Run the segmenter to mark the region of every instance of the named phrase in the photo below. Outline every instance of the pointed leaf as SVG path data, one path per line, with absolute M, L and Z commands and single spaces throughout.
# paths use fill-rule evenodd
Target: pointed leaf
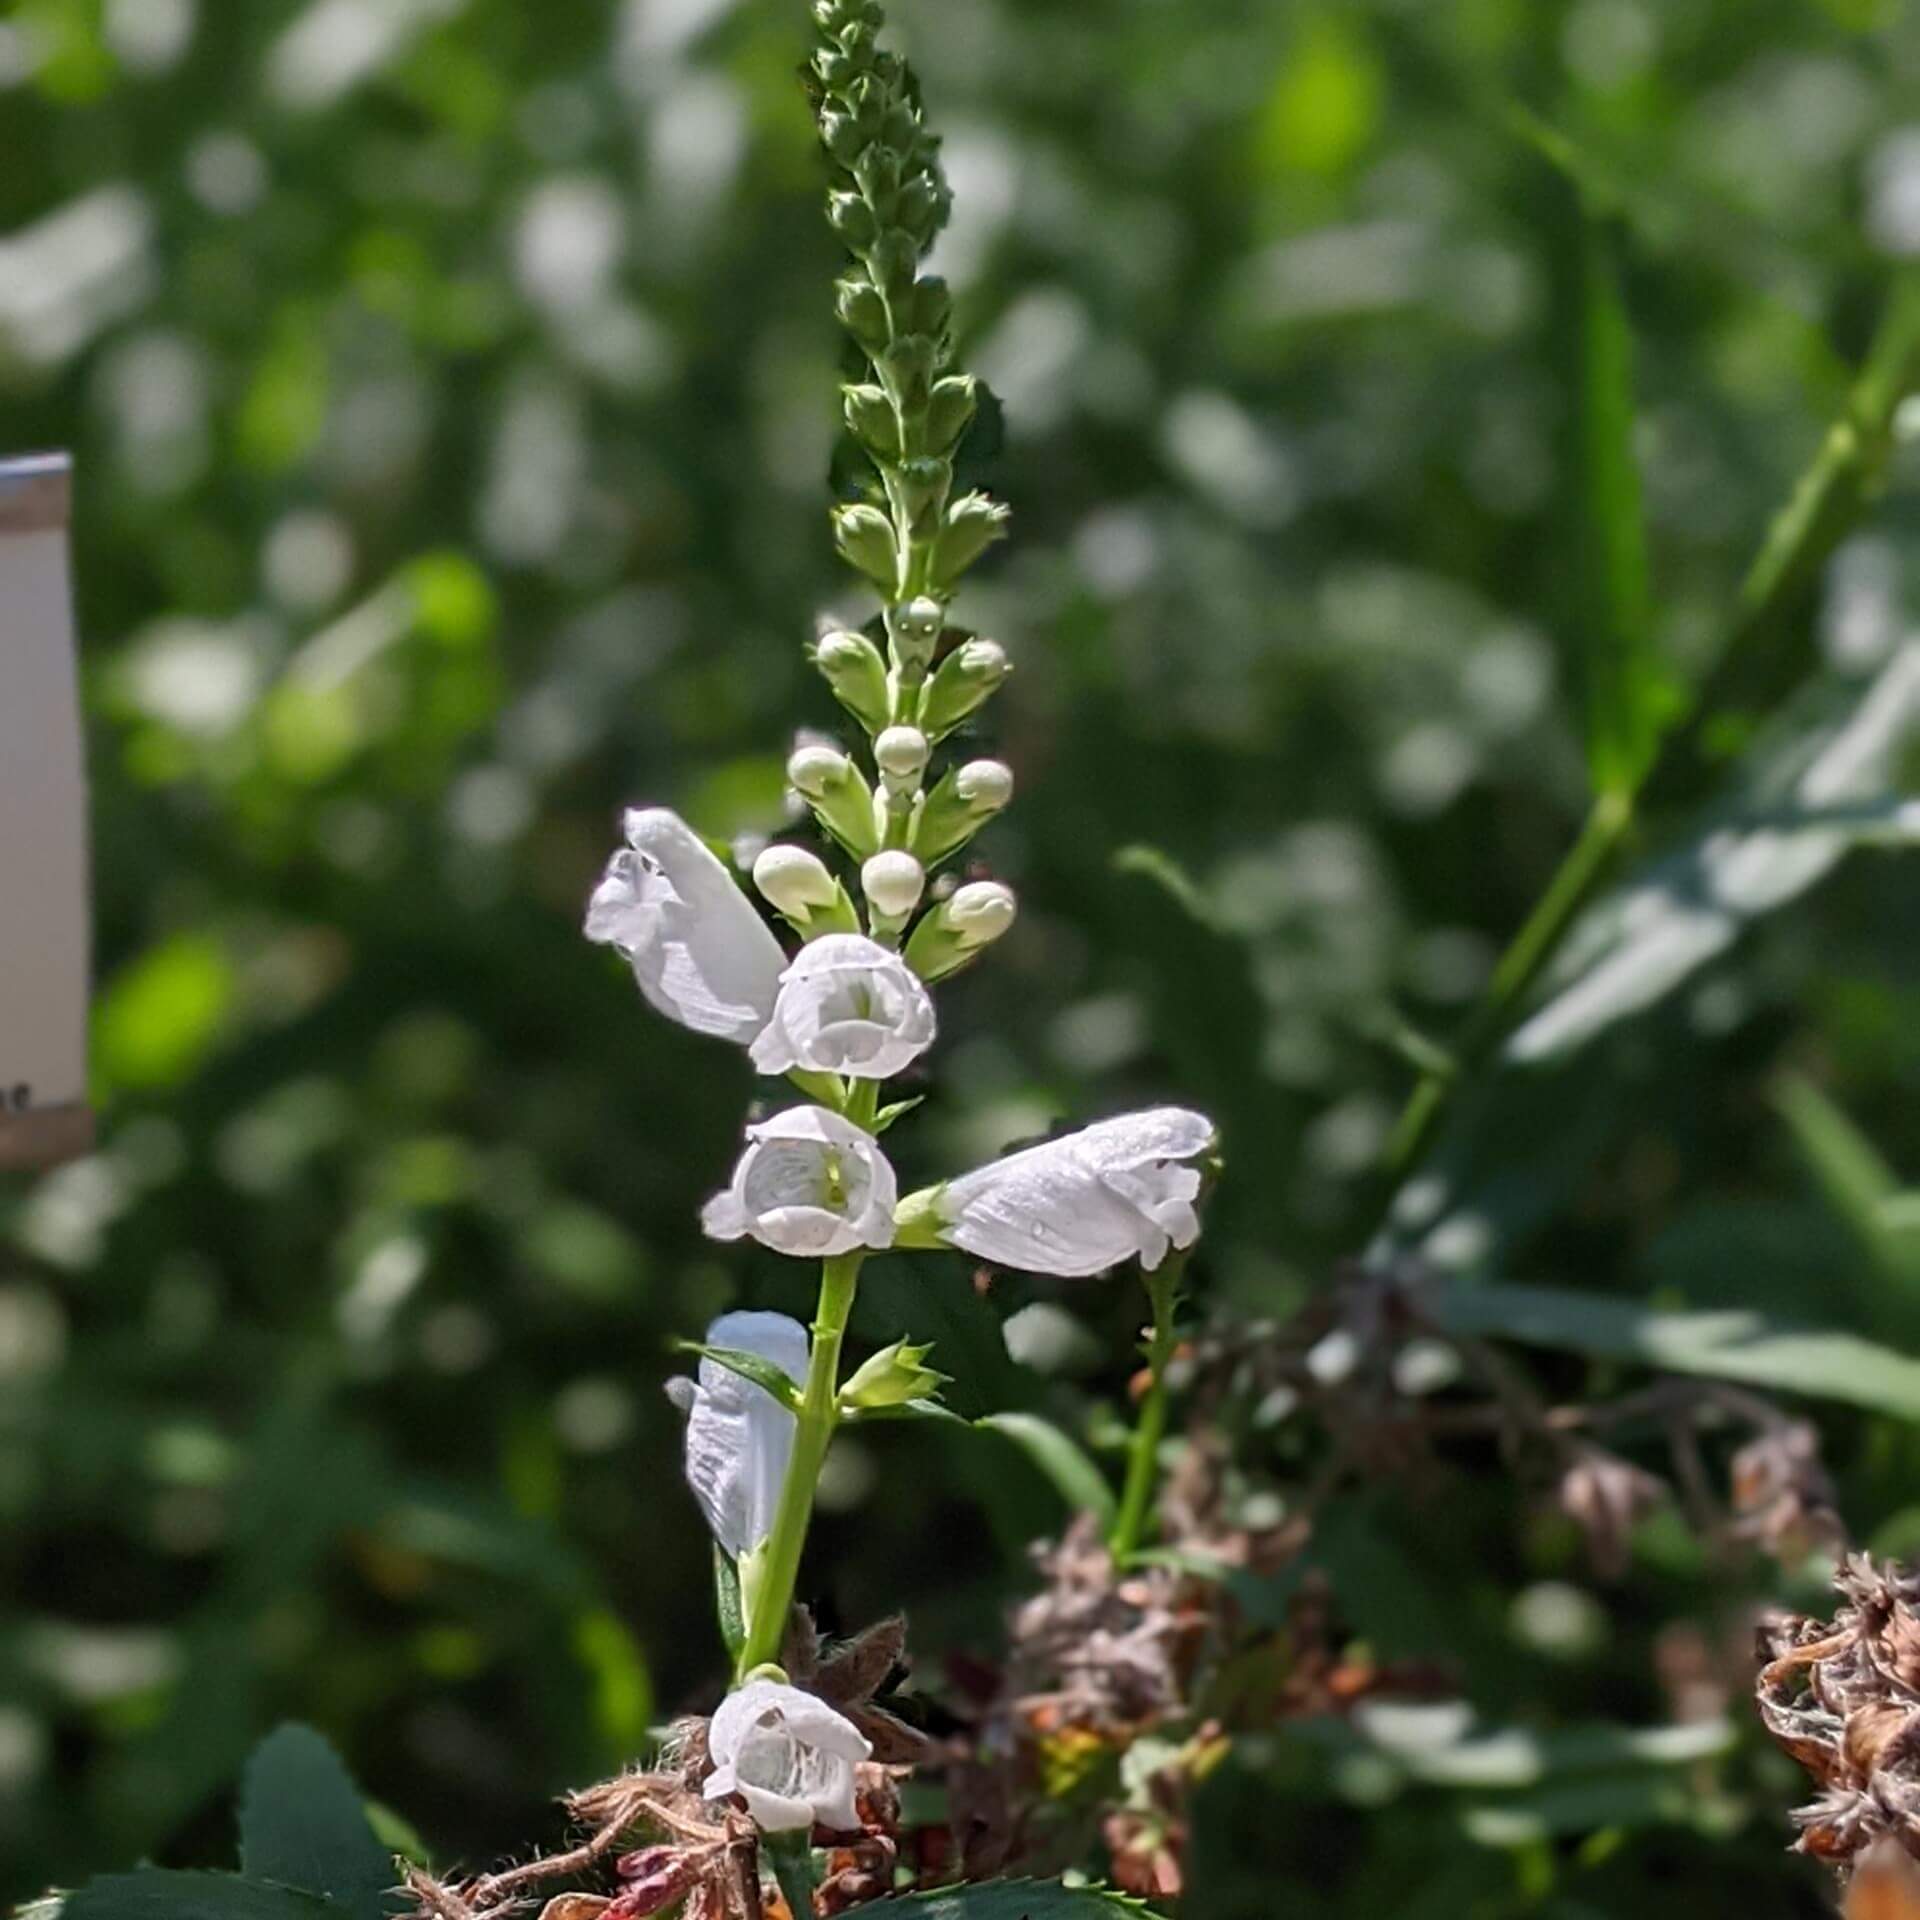
M 1111 1525 L 1116 1509 L 1115 1494 L 1095 1463 L 1075 1441 L 1051 1422 L 1031 1413 L 1003 1412 L 982 1417 L 975 1425 L 1000 1433 L 1019 1447 L 1046 1477 L 1073 1510 L 1095 1514 L 1103 1529 Z
M 344 1920 L 345 1909 L 315 1894 L 229 1874 L 150 1870 L 98 1879 L 65 1898 L 61 1920 Z
M 1483 1335 L 1608 1359 L 1635 1361 L 1659 1370 L 1728 1380 L 1920 1419 L 1920 1362 L 1843 1331 L 1790 1326 L 1749 1310 L 1662 1311 L 1640 1302 L 1550 1287 L 1442 1281 L 1422 1298 L 1442 1328 L 1461 1335 Z
M 677 1349 L 711 1361 L 759 1386 L 790 1411 L 798 1411 L 801 1398 L 798 1386 L 776 1364 L 760 1355 L 743 1350 L 708 1346 L 694 1341 L 676 1342 Z
M 393 1858 L 375 1836 L 360 1792 L 328 1743 L 309 1727 L 291 1724 L 280 1727 L 256 1749 L 245 1768 L 240 1803 L 241 1865 L 247 1877 L 326 1895 L 355 1920 L 386 1920 L 397 1879 Z

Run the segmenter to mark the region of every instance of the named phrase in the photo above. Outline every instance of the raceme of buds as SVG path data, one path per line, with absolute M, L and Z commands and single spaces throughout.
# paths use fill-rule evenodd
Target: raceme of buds
M 877 645 L 863 634 L 838 629 L 821 636 L 811 650 L 811 658 L 839 701 L 869 733 L 878 733 L 887 726 L 890 709 L 886 663 Z
M 876 1353 L 849 1378 L 840 1390 L 839 1401 L 844 1409 L 867 1409 L 897 1406 L 932 1397 L 949 1377 L 923 1365 L 930 1348 L 927 1344 L 911 1344 L 903 1339 Z
M 861 873 L 862 890 L 876 915 L 885 922 L 902 922 L 917 908 L 924 891 L 926 876 L 920 862 L 910 853 L 898 850 L 886 850 L 864 862 Z
M 614 946 L 629 961 L 642 994 L 654 1008 L 692 1030 L 746 1044 L 760 1034 L 772 1012 L 786 958 L 776 938 L 718 858 L 676 813 L 657 808 L 629 810 L 623 819 L 627 845 L 612 858 L 589 903 L 584 929 L 589 940 Z
M 1015 783 L 1012 770 L 1002 762 L 983 758 L 951 770 L 929 793 L 913 827 L 911 843 L 915 853 L 925 864 L 932 865 L 964 846 L 983 825 L 1011 802 Z
M 883 731 L 874 742 L 875 761 L 889 792 L 912 791 L 917 787 L 927 766 L 930 748 L 926 735 L 917 728 L 909 726 L 892 726 Z
M 730 1186 L 707 1203 L 702 1215 L 703 1228 L 713 1238 L 727 1240 L 750 1237 L 778 1252 L 796 1257 L 828 1258 L 861 1248 L 878 1249 L 891 1245 L 897 1189 L 893 1169 L 872 1137 L 836 1113 L 812 1106 L 791 1109 L 747 1129 L 747 1145 L 735 1168 Z
M 780 1074 L 801 1070 L 883 1080 L 899 1073 L 931 1045 L 936 1033 L 935 1009 L 920 980 L 901 956 L 860 935 L 833 934 L 808 944 L 782 975 L 771 1018 L 750 1051 L 754 1063 L 763 1073 Z
M 1002 684 L 1011 670 L 1004 649 L 994 640 L 976 637 L 966 640 L 945 657 L 926 684 L 920 711 L 920 725 L 931 740 L 938 740 L 978 709 Z
M 707 1750 L 714 1766 L 702 1789 L 709 1801 L 739 1794 L 756 1824 L 765 1832 L 806 1831 L 817 1825 L 839 1833 L 857 1830 L 860 1824 L 855 1802 L 855 1767 L 871 1755 L 871 1745 L 852 1723 L 816 1696 L 776 1680 L 756 1678 L 732 1693 L 715 1712 L 707 1731 Z
M 1017 899 L 1011 889 L 1000 883 L 985 881 L 965 884 L 920 921 L 906 945 L 904 958 L 920 979 L 931 983 L 959 969 L 1010 928 L 1017 914 Z
M 923 1244 L 929 1228 L 940 1239 L 1008 1268 L 1071 1277 L 1090 1276 L 1134 1257 L 1149 1271 L 1159 1266 L 1171 1248 L 1187 1248 L 1198 1238 L 1201 1174 L 1187 1163 L 1206 1153 L 1216 1137 L 1212 1122 L 1194 1111 L 1165 1107 L 1110 1119 L 1003 1159 L 902 1202 L 898 1222 L 904 1244 Z
M 787 764 L 788 779 L 829 833 L 858 858 L 865 858 L 878 848 L 872 790 L 854 762 L 835 748 L 808 744 L 794 751 Z
M 682 1378 L 669 1382 L 668 1394 L 687 1415 L 685 1466 L 687 1480 L 719 1546 L 737 1559 L 756 1550 L 770 1533 L 791 1457 L 796 1424 L 794 1414 L 764 1388 L 710 1359 L 701 1359 L 697 1380 Z M 786 1315 L 763 1312 L 730 1312 L 711 1322 L 703 1344 L 711 1348 L 745 1351 L 770 1362 L 799 1386 L 808 1370 L 810 1343 L 805 1327 Z
M 778 843 L 766 847 L 755 860 L 752 872 L 754 884 L 765 899 L 804 935 L 809 937 L 820 932 L 857 930 L 858 921 L 844 888 L 818 857 L 805 848 Z

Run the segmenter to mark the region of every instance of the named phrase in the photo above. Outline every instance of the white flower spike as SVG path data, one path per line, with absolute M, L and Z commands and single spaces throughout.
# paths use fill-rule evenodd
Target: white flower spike
M 659 808 L 627 811 L 624 822 L 627 846 L 614 855 L 589 904 L 584 930 L 591 941 L 613 945 L 629 960 L 643 996 L 657 1010 L 694 1031 L 748 1045 L 761 1034 L 773 1012 L 786 959 L 777 939 L 720 861 L 676 813 Z
M 776 1680 L 751 1680 L 723 1701 L 708 1726 L 708 1749 L 714 1766 L 703 1787 L 709 1801 L 739 1794 L 757 1825 L 765 1832 L 805 1831 L 817 1824 L 835 1832 L 852 1831 L 861 1825 L 855 1803 L 855 1766 L 870 1756 L 871 1744 L 847 1719 L 818 1697 Z
M 686 1478 L 717 1541 L 736 1560 L 755 1551 L 770 1534 L 787 1475 L 796 1427 L 795 1416 L 762 1387 L 712 1360 L 701 1359 L 697 1381 L 681 1378 L 669 1383 L 669 1394 L 688 1416 L 685 1446 Z M 710 1324 L 703 1343 L 711 1348 L 748 1351 L 772 1363 L 799 1387 L 806 1377 L 810 1354 L 809 1335 L 798 1321 L 776 1312 L 731 1312 Z
M 861 1248 L 880 1249 L 892 1244 L 897 1190 L 894 1171 L 872 1136 L 839 1115 L 819 1107 L 799 1107 L 747 1129 L 748 1145 L 737 1164 L 729 1188 L 709 1201 L 701 1217 L 706 1233 L 725 1241 L 749 1236 L 780 1253 L 807 1258 L 829 1258 Z
M 876 1079 L 890 1078 L 912 1063 L 935 1040 L 936 1020 L 933 1004 L 921 981 L 899 955 L 858 934 L 833 934 L 811 941 L 782 975 L 771 1018 L 750 1052 L 759 1071 L 775 1076 L 799 1069 Z
M 984 1259 L 1020 1270 L 1072 1277 L 1087 1277 L 1134 1257 L 1149 1271 L 1159 1266 L 1171 1248 L 1189 1247 L 1199 1236 L 1198 1198 L 1202 1176 L 1187 1163 L 1202 1155 L 1216 1138 L 1214 1124 L 1198 1112 L 1168 1107 L 1117 1117 L 1018 1153 L 955 1179 L 928 1196 L 938 1230 L 946 1240 Z

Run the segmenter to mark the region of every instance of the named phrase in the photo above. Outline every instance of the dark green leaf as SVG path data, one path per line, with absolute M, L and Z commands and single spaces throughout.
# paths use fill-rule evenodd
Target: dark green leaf
M 346 1910 L 318 1895 L 230 1874 L 149 1870 L 95 1880 L 66 1898 L 62 1911 L 63 1920 L 343 1920 Z
M 392 1858 L 374 1835 L 359 1790 L 328 1743 L 309 1727 L 289 1724 L 277 1729 L 250 1756 L 243 1779 L 239 1815 L 242 1869 L 249 1877 L 326 1895 L 356 1920 L 384 1920 L 397 1876 Z
M 724 1645 L 730 1658 L 736 1659 L 745 1643 L 746 1625 L 738 1567 L 733 1557 L 716 1542 L 713 1549 L 716 1614 Z
M 1440 1325 L 1457 1334 L 1484 1335 L 1609 1359 L 1633 1361 L 1661 1370 L 1729 1380 L 1810 1397 L 1829 1399 L 1920 1420 L 1920 1362 L 1846 1332 L 1792 1326 L 1751 1310 L 1663 1311 L 1638 1302 L 1556 1288 L 1460 1281 L 1439 1283 L 1426 1300 Z
M 790 1411 L 797 1411 L 800 1404 L 799 1386 L 776 1365 L 762 1356 L 743 1350 L 708 1346 L 694 1341 L 676 1342 L 678 1349 L 707 1359 L 760 1387 Z

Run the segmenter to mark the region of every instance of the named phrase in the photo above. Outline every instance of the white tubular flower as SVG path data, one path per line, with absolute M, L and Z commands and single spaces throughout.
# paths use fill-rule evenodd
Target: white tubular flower
M 1115 1118 L 1012 1155 L 954 1180 L 935 1194 L 933 1204 L 942 1237 L 979 1257 L 1021 1270 L 1073 1277 L 1093 1275 L 1132 1257 L 1152 1271 L 1173 1247 L 1186 1248 L 1200 1235 L 1197 1201 L 1202 1176 L 1186 1163 L 1204 1153 L 1215 1137 L 1214 1124 L 1197 1112 L 1168 1107 Z
M 627 846 L 614 855 L 589 904 L 584 929 L 589 940 L 614 946 L 628 959 L 644 998 L 657 1010 L 694 1031 L 748 1044 L 761 1034 L 772 1014 L 786 957 L 774 935 L 720 861 L 676 813 L 658 808 L 628 811 L 623 822 Z
M 765 1679 L 750 1681 L 722 1702 L 708 1728 L 708 1750 L 714 1766 L 704 1785 L 704 1798 L 714 1801 L 738 1793 L 757 1825 L 765 1832 L 804 1831 L 818 1825 L 839 1833 L 860 1827 L 855 1801 L 855 1766 L 870 1756 L 871 1744 L 847 1719 L 818 1697 L 781 1682 Z
M 796 1416 L 760 1386 L 709 1359 L 701 1359 L 697 1381 L 682 1378 L 669 1382 L 669 1395 L 689 1415 L 684 1446 L 687 1480 L 714 1536 L 724 1550 L 737 1559 L 756 1550 L 771 1532 L 788 1470 L 796 1427 Z M 748 1351 L 774 1364 L 800 1387 L 808 1370 L 811 1346 L 805 1327 L 785 1314 L 735 1311 L 721 1316 L 708 1327 L 704 1342 L 707 1347 Z
M 897 1190 L 894 1171 L 872 1136 L 839 1115 L 819 1107 L 799 1107 L 747 1129 L 748 1146 L 736 1166 L 729 1188 L 708 1201 L 701 1218 L 706 1233 L 724 1241 L 749 1236 L 780 1253 L 801 1257 L 833 1257 L 861 1247 L 880 1249 L 892 1244 Z
M 810 942 L 781 976 L 771 1018 L 750 1051 L 754 1064 L 763 1073 L 777 1075 L 800 1069 L 882 1080 L 900 1072 L 932 1044 L 937 1029 L 933 1004 L 920 980 L 898 954 L 861 935 L 834 933 Z

